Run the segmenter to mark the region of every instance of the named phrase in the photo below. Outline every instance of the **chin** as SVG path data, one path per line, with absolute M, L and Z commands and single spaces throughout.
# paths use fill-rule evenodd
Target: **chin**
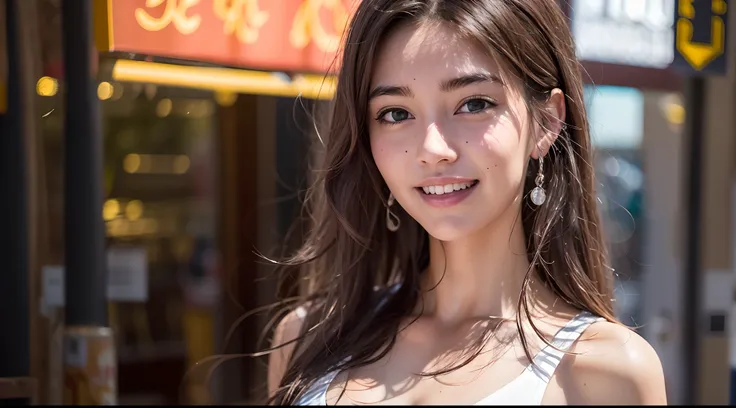
M 438 240 L 446 242 L 457 241 L 471 235 L 479 229 L 477 223 L 473 223 L 466 219 L 459 220 L 457 219 L 451 219 L 449 220 L 435 220 L 425 223 L 420 223 L 430 236 Z

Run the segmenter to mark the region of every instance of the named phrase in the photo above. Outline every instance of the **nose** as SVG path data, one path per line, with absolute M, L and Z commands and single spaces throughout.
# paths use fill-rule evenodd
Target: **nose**
M 446 136 L 440 130 L 437 125 L 433 123 L 427 129 L 425 136 L 422 141 L 422 145 L 419 150 L 418 159 L 422 164 L 434 164 L 442 162 L 454 162 L 457 158 L 457 152 L 447 143 Z

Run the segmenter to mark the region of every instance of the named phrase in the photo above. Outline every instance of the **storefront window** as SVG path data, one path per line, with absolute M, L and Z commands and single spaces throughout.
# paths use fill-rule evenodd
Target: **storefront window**
M 121 293 L 111 305 L 111 324 L 118 337 L 118 351 L 123 385 L 128 384 L 132 392 L 140 386 L 140 393 L 148 392 L 143 373 L 150 369 L 149 363 L 162 367 L 161 376 L 169 379 L 168 384 L 157 389 L 174 399 L 186 367 L 213 353 L 213 317 L 219 302 L 217 223 L 217 180 L 215 173 L 216 104 L 209 93 L 157 87 L 149 84 L 102 84 L 101 91 L 105 145 L 105 189 L 107 197 L 103 208 L 110 254 L 121 260 L 109 268 L 110 279 L 140 281 L 141 288 L 131 287 L 131 297 Z M 137 297 L 138 293 L 146 293 L 145 298 Z
M 591 139 L 595 149 L 595 167 L 598 185 L 599 206 L 603 220 L 603 226 L 612 264 L 615 271 L 615 305 L 618 316 L 624 323 L 635 328 L 643 322 L 642 276 L 649 270 L 647 248 L 652 235 L 647 230 L 651 225 L 652 215 L 646 198 L 655 192 L 647 190 L 647 184 L 670 182 L 674 180 L 661 180 L 659 174 L 651 171 L 657 160 L 653 151 L 663 139 L 674 143 L 681 130 L 683 113 L 680 96 L 675 93 L 644 91 L 632 88 L 604 86 L 586 86 L 585 93 L 591 131 Z M 660 252 L 660 257 L 669 254 Z
M 632 88 L 612 87 L 605 86 L 599 87 L 586 86 L 585 93 L 590 124 L 591 140 L 595 148 L 595 168 L 598 185 L 599 206 L 603 219 L 603 226 L 610 257 L 610 261 L 615 273 L 615 304 L 618 317 L 628 324 L 636 322 L 639 316 L 639 283 L 641 259 L 642 236 L 645 226 L 643 210 L 643 179 L 644 175 L 641 159 L 641 144 L 643 128 L 643 99 L 640 91 Z
M 108 292 L 110 324 L 116 334 L 119 370 L 120 402 L 177 403 L 185 369 L 198 360 L 214 353 L 214 317 L 218 312 L 220 294 L 217 231 L 216 116 L 216 105 L 211 93 L 188 91 L 142 84 L 112 84 L 103 81 L 99 87 L 104 145 L 104 183 L 105 199 L 102 211 L 106 229 L 110 288 Z M 53 249 L 59 259 L 63 253 L 62 227 L 63 223 L 63 100 L 57 95 L 39 97 L 39 106 L 43 112 L 42 130 L 49 205 L 54 232 Z

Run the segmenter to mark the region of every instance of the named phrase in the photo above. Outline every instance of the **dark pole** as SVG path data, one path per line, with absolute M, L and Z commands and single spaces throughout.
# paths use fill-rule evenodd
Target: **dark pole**
M 683 287 L 683 323 L 682 328 L 684 360 L 684 403 L 688 405 L 697 404 L 697 396 L 699 373 L 699 338 L 703 332 L 700 324 L 701 308 L 700 283 L 702 275 L 700 268 L 702 248 L 701 243 L 702 195 L 704 135 L 705 78 L 695 77 L 688 81 L 688 87 L 685 93 L 687 118 L 686 129 L 687 145 L 685 161 L 689 164 L 686 177 L 685 201 L 687 206 L 686 235 L 686 260 Z
M 99 102 L 96 93 L 96 57 L 93 47 L 92 18 L 92 2 L 88 0 L 63 0 L 61 4 L 64 57 L 65 95 L 65 222 L 65 321 L 68 326 L 103 326 L 107 325 L 105 236 L 102 215 L 103 185 L 102 144 Z
M 18 2 L 23 0 L 5 0 L 6 16 L 8 68 L 7 112 L 0 115 L 0 195 L 0 211 L 2 222 L 0 229 L 3 238 L 0 242 L 0 262 L 2 262 L 3 278 L 0 284 L 0 337 L 0 377 L 28 377 L 30 373 L 30 333 L 28 233 L 28 182 L 27 178 L 24 123 L 24 105 L 22 101 L 22 75 L 26 75 L 21 68 L 22 56 Z M 28 405 L 29 400 L 14 399 L 0 402 L 4 405 L 7 403 Z
M 73 384 L 65 389 L 64 402 L 73 405 L 115 405 L 117 398 L 117 368 L 113 332 L 107 327 L 107 273 L 104 226 L 102 216 L 103 184 L 102 175 L 103 171 L 102 144 L 99 101 L 96 94 L 97 55 L 93 46 L 92 0 L 63 0 L 61 4 L 64 56 L 65 96 L 65 263 L 65 314 L 64 353 L 64 383 Z

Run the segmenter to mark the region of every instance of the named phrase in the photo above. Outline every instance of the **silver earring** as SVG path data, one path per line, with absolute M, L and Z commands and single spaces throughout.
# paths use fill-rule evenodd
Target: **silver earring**
M 400 226 L 400 220 L 396 214 L 391 211 L 391 207 L 395 202 L 395 198 L 391 192 L 387 201 L 386 225 L 388 230 L 392 232 L 396 232 Z
M 530 192 L 531 200 L 535 205 L 540 206 L 546 201 L 546 192 L 542 186 L 544 181 L 543 166 L 543 159 L 540 155 L 539 162 L 538 174 L 535 180 L 536 187 Z

